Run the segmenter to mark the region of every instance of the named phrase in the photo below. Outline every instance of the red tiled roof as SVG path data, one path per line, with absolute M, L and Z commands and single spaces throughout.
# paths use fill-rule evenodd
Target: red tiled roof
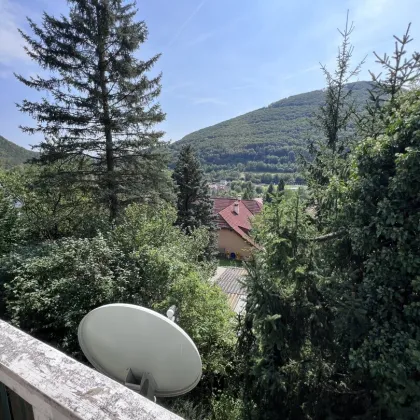
M 214 198 L 214 211 L 218 217 L 217 221 L 219 229 L 229 228 L 235 231 L 240 236 L 249 243 L 254 246 L 256 245 L 248 233 L 251 228 L 251 218 L 256 214 L 260 212 L 262 208 L 262 202 L 254 200 L 241 200 L 226 198 Z M 239 215 L 234 210 L 234 205 L 237 201 L 239 208 Z
M 235 202 L 238 201 L 242 202 L 252 214 L 256 214 L 261 212 L 263 206 L 262 199 L 248 200 L 240 200 L 233 198 L 226 198 L 223 197 L 219 198 L 213 198 L 214 206 L 214 210 L 217 215 L 219 212 Z

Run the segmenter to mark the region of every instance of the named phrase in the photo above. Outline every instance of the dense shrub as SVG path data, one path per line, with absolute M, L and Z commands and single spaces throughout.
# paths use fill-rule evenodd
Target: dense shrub
M 371 410 L 372 415 L 386 414 L 392 418 L 415 418 L 420 411 L 420 403 L 418 397 L 420 390 L 419 374 L 420 370 L 420 327 L 419 323 L 420 293 L 420 212 L 420 136 L 419 132 L 420 110 L 420 91 L 414 91 L 396 100 L 390 115 L 385 134 L 375 138 L 369 138 L 358 147 L 353 156 L 348 193 L 346 218 L 350 221 L 350 237 L 353 251 L 356 257 L 363 261 L 353 286 L 353 293 L 364 310 L 364 330 L 354 338 L 353 349 L 350 354 L 351 365 L 356 375 L 365 377 L 375 397 L 375 405 Z
M 137 304 L 165 313 L 169 306 L 175 304 L 177 308 L 177 322 L 191 337 L 198 347 L 203 363 L 203 376 L 199 384 L 186 398 L 165 402 L 171 406 L 176 403 L 180 410 L 199 404 L 207 417 L 212 415 L 214 398 L 231 386 L 236 338 L 233 312 L 229 308 L 225 294 L 209 280 L 214 270 L 214 265 L 202 261 L 202 251 L 208 245 L 209 235 L 206 228 L 198 228 L 191 235 L 187 235 L 174 225 L 176 218 L 176 209 L 164 204 L 155 206 L 135 205 L 128 207 L 120 224 L 110 231 L 91 238 L 67 238 L 16 247 L 10 254 L 4 255 L 1 262 L 0 279 L 5 295 L 1 306 L 2 314 L 17 326 L 39 338 L 78 358 L 84 360 L 77 341 L 77 329 L 81 319 L 91 310 L 106 303 L 119 302 Z

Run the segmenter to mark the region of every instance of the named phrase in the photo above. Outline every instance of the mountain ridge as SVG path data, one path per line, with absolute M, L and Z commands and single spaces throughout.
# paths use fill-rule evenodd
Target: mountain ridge
M 296 177 L 298 171 L 296 160 L 298 154 L 306 153 L 309 138 L 313 138 L 319 135 L 312 124 L 315 113 L 323 103 L 325 90 L 321 89 L 287 97 L 261 108 L 201 129 L 187 135 L 180 140 L 169 145 L 175 156 L 184 144 L 190 144 L 195 148 L 205 170 L 212 179 L 237 179 L 242 173 L 246 173 L 257 182 L 270 182 L 280 177 L 271 177 L 266 174 Z M 368 98 L 368 90 L 372 82 L 360 81 L 347 85 L 353 90 L 353 98 L 357 107 L 362 107 Z
M 0 168 L 5 169 L 9 169 L 15 166 L 21 165 L 31 158 L 36 157 L 37 153 L 29 150 L 12 142 L 4 137 L 0 135 Z

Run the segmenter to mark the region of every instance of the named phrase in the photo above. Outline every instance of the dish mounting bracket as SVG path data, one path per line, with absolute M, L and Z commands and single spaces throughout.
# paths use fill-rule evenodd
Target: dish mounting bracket
M 125 386 L 134 391 L 139 393 L 144 396 L 150 400 L 155 401 L 155 395 L 156 383 L 153 377 L 150 373 L 146 372 L 142 373 L 139 378 L 133 374 L 131 368 L 128 368 L 125 380 Z

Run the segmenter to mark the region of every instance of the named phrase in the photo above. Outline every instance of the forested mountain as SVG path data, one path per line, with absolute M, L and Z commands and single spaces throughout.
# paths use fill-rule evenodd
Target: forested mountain
M 268 106 L 189 134 L 179 141 L 172 144 L 171 148 L 177 153 L 183 145 L 190 144 L 195 148 L 204 166 L 205 171 L 210 173 L 213 179 L 222 178 L 237 178 L 240 172 L 252 173 L 255 180 L 269 182 L 273 179 L 263 173 L 275 173 L 292 174 L 297 171 L 296 158 L 299 152 L 306 153 L 308 138 L 314 138 L 317 134 L 311 123 L 315 113 L 323 103 L 324 95 L 323 90 L 317 90 L 283 99 Z M 357 106 L 364 105 L 368 97 L 368 89 L 371 83 L 361 81 L 349 85 L 353 90 L 353 97 Z
M 8 169 L 14 166 L 21 164 L 30 159 L 36 156 L 36 153 L 26 149 L 11 142 L 6 139 L 0 135 L 0 168 Z

